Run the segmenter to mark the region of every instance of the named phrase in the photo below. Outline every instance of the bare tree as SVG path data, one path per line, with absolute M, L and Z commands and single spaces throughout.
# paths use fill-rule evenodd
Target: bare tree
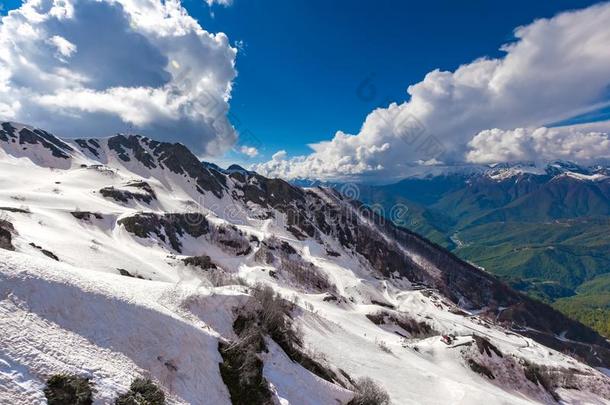
M 356 385 L 356 390 L 354 398 L 349 403 L 349 405 L 390 405 L 390 398 L 388 393 L 379 385 L 369 377 L 358 378 Z

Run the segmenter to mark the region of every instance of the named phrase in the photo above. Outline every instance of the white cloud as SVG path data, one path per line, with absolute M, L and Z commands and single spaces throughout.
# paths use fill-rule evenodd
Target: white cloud
M 254 168 L 265 174 L 290 178 L 301 177 L 337 178 L 371 176 L 378 178 L 399 177 L 409 171 L 411 166 L 436 160 L 447 162 L 463 162 L 468 158 L 477 160 L 476 153 L 469 155 L 469 144 L 479 132 L 492 128 L 512 129 L 517 128 L 538 128 L 599 107 L 608 102 L 610 83 L 610 2 L 578 11 L 563 13 L 551 19 L 542 19 L 515 30 L 516 41 L 500 48 L 506 53 L 502 58 L 494 59 L 482 58 L 461 66 L 454 72 L 435 70 L 427 74 L 422 81 L 407 88 L 410 99 L 406 102 L 375 110 L 369 114 L 358 133 L 354 135 L 337 132 L 332 140 L 311 145 L 313 151 L 310 155 L 260 164 Z M 569 157 L 575 159 L 584 156 L 595 156 L 595 149 L 591 143 L 585 143 L 591 150 L 575 153 Z M 514 137 L 514 131 L 504 135 Z M 481 156 L 489 156 L 488 152 L 482 152 Z
M 573 160 L 587 163 L 610 158 L 610 138 L 608 133 L 583 131 L 583 128 L 576 127 L 548 128 L 543 127 L 534 129 L 520 128 L 506 131 L 498 129 L 485 130 L 476 135 L 469 143 L 470 150 L 467 154 L 467 160 L 474 163 L 483 163 L 526 160 L 533 161 L 559 159 Z
M 239 148 L 239 152 L 251 158 L 252 158 L 256 157 L 259 153 L 258 149 L 255 147 L 244 145 L 243 145 Z
M 232 82 L 236 76 L 235 61 L 237 50 L 231 47 L 225 33 L 212 34 L 204 30 L 176 0 L 112 0 L 92 1 L 70 0 L 26 0 L 20 7 L 1 19 L 0 27 L 0 119 L 20 121 L 39 126 L 65 136 L 106 136 L 118 131 L 140 132 L 162 140 L 181 141 L 203 154 L 213 154 L 225 152 L 234 144 L 237 134 L 227 119 Z
M 213 6 L 215 4 L 221 5 L 225 7 L 231 6 L 233 4 L 233 0 L 205 0 L 209 7 Z
M 63 62 L 66 62 L 66 59 L 70 57 L 76 51 L 77 47 L 72 43 L 68 41 L 64 38 L 58 35 L 54 35 L 46 41 L 56 48 L 56 57 Z

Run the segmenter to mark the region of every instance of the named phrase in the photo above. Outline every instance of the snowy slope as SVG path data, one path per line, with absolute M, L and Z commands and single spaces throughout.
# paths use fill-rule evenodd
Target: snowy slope
M 394 404 L 486 403 L 495 404 L 548 403 L 610 403 L 610 379 L 596 369 L 534 340 L 549 340 L 549 345 L 563 344 L 575 353 L 590 352 L 589 364 L 607 367 L 604 343 L 568 322 L 564 334 L 539 320 L 515 321 L 540 309 L 507 291 L 488 275 L 480 274 L 452 259 L 415 237 L 384 226 L 327 189 L 303 190 L 239 170 L 222 173 L 199 164 L 181 147 L 130 136 L 64 142 L 41 130 L 5 123 L 0 131 L 0 224 L 10 235 L 10 250 L 0 249 L 0 404 L 43 404 L 45 380 L 52 374 L 67 372 L 90 377 L 96 388 L 95 403 L 110 403 L 137 376 L 150 377 L 163 387 L 170 403 L 231 404 L 230 394 L 217 365 L 223 361 L 217 343 L 237 340 L 234 324 L 236 310 L 248 302 L 252 286 L 259 282 L 270 285 L 295 306 L 290 316 L 303 337 L 303 351 L 340 377 L 330 382 L 290 359 L 280 345 L 267 336 L 267 351 L 260 352 L 264 376 L 277 404 L 347 404 L 357 388 L 349 382 L 368 376 L 386 389 Z M 207 270 L 185 263 L 183 259 L 205 255 L 218 269 Z M 525 372 L 536 366 L 553 386 L 537 383 Z M 456 336 L 449 346 L 441 341 L 441 334 Z M 499 352 L 484 350 L 487 341 Z

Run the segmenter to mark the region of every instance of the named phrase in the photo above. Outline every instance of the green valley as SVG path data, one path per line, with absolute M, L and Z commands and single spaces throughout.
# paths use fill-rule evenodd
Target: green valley
M 362 186 L 361 197 L 365 203 L 380 204 L 388 213 L 395 204 L 407 205 L 408 211 L 400 220 L 402 225 L 451 250 L 464 259 L 500 277 L 513 287 L 553 306 L 610 338 L 610 179 L 598 176 L 594 182 L 585 177 L 593 172 L 581 167 L 578 176 L 557 166 L 550 166 L 542 173 L 515 172 L 507 174 L 497 169 L 473 174 L 436 176 L 425 178 L 409 178 L 395 184 L 382 186 Z

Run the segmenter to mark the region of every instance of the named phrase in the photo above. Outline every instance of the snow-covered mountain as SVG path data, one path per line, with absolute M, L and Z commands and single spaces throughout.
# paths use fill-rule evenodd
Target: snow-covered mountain
M 3 122 L 0 139 L 0 404 L 45 404 L 43 389 L 51 374 L 70 373 L 89 378 L 95 387 L 95 404 L 111 403 L 137 376 L 150 377 L 165 390 L 168 403 L 213 404 L 346 404 L 362 395 L 366 376 L 388 392 L 393 404 L 609 403 L 610 381 L 603 371 L 610 366 L 610 344 L 596 333 L 543 304 L 526 297 L 432 243 L 385 220 L 361 204 L 326 188 L 299 188 L 278 179 L 268 179 L 237 167 L 224 171 L 202 163 L 183 145 L 158 142 L 141 136 L 121 135 L 103 139 L 61 140 L 43 130 Z
M 585 181 L 602 181 L 610 179 L 608 166 L 582 166 L 573 162 L 557 160 L 538 164 L 531 162 L 521 162 L 497 164 L 482 167 L 479 174 L 495 180 L 500 181 L 525 175 L 545 176 L 550 178 L 567 176 L 573 179 Z

